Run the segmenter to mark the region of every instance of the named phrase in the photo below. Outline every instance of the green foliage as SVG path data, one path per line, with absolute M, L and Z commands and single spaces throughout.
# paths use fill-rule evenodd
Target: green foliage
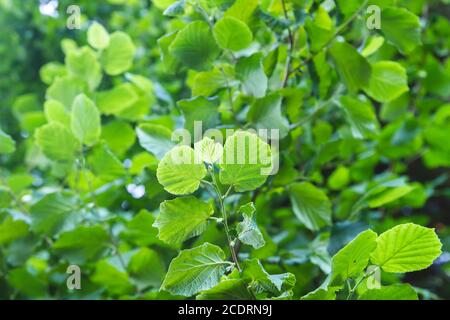
M 0 1 L 0 191 L 0 299 L 184 299 L 407 300 L 449 298 L 449 263 L 450 237 L 448 215 L 450 150 L 447 141 L 450 134 L 450 25 L 445 1 L 400 1 L 183 0 L 80 2 L 82 9 L 81 29 L 66 29 L 68 0 L 59 0 L 56 15 L 43 15 L 32 2 Z M 75 264 L 82 269 L 82 290 L 67 290 L 67 266 Z M 368 6 L 374 4 L 380 7 L 380 29 L 370 29 Z
M 221 277 L 225 272 L 229 262 L 225 261 L 225 253 L 219 247 L 205 242 L 202 246 L 182 251 L 171 263 L 164 281 L 161 288 L 173 294 L 187 296 L 191 296 L 201 291 L 210 289 L 219 283 Z
M 248 47 L 251 43 L 253 36 L 251 31 L 246 24 L 237 19 L 230 17 L 224 17 L 216 23 L 213 30 L 215 39 L 216 39 L 218 45 L 223 49 L 229 49 L 233 51 L 237 51 L 242 50 Z

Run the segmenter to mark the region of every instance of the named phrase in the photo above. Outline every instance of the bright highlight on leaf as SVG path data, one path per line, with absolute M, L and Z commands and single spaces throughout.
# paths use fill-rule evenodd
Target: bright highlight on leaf
M 126 71 L 131 67 L 135 53 L 136 49 L 134 44 L 130 37 L 126 33 L 120 32 L 114 32 L 109 39 L 109 45 L 105 50 L 102 55 L 103 66 L 106 73 L 112 76 L 118 75 Z
M 227 139 L 224 148 L 224 152 L 220 164 L 220 180 L 222 184 L 233 186 L 237 192 L 242 192 L 254 190 L 262 185 L 266 180 L 272 169 L 272 163 L 270 146 L 255 134 L 243 131 L 239 131 Z
M 88 43 L 94 48 L 100 50 L 107 48 L 109 44 L 110 38 L 109 40 L 109 35 L 105 28 L 100 24 L 96 22 L 95 22 L 89 27 L 88 31 L 87 36 Z
M 206 137 L 205 138 L 195 144 L 195 148 L 194 148 L 196 152 L 200 153 L 202 160 L 207 163 L 211 164 L 215 163 L 222 157 L 223 153 L 223 147 L 220 143 L 216 142 L 210 138 Z
M 409 272 L 421 270 L 430 266 L 433 262 L 441 253 L 441 249 L 442 245 L 434 230 L 414 224 L 403 224 L 393 228 L 380 235 L 377 240 L 377 247 L 371 256 L 371 262 L 379 266 L 386 272 Z
M 184 195 L 193 193 L 199 188 L 200 182 L 206 175 L 206 169 L 203 163 L 199 162 L 199 157 L 192 148 L 185 146 L 176 147 L 166 154 L 158 165 L 157 174 L 158 181 L 164 186 L 165 190 L 175 195 Z

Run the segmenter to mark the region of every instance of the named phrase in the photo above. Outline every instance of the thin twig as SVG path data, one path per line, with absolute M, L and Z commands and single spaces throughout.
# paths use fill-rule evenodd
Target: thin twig
M 222 214 L 223 222 L 224 227 L 231 255 L 232 259 L 240 273 L 241 269 L 239 263 L 233 244 L 231 237 L 227 219 L 228 219 L 226 210 L 224 202 L 225 199 L 220 190 L 217 183 L 215 175 L 212 168 L 208 166 L 208 171 L 210 172 L 212 179 L 214 183 L 215 189 L 216 192 L 218 197 L 218 201 L 220 205 L 220 209 Z
M 290 27 L 288 25 L 287 30 L 288 30 L 289 46 L 286 64 L 286 69 L 284 78 L 282 83 L 282 87 L 285 88 L 289 79 L 290 73 L 290 69 L 292 58 L 293 51 L 294 47 L 294 37 Z M 286 7 L 285 0 L 281 0 L 284 15 L 286 20 L 290 20 L 289 19 L 288 13 Z

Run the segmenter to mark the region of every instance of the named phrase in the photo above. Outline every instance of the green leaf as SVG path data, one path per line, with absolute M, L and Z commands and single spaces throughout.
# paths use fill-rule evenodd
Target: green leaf
M 78 211 L 79 209 L 78 199 L 70 192 L 62 192 L 58 193 L 54 193 L 46 195 L 36 203 L 32 205 L 30 209 L 31 215 L 31 229 L 37 233 L 51 236 L 61 231 L 71 228 L 81 217 L 81 213 Z
M 175 195 L 181 195 L 190 194 L 196 191 L 200 187 L 200 182 L 206 175 L 207 171 L 203 163 L 201 162 L 193 149 L 187 146 L 180 146 L 173 149 L 165 155 L 159 164 L 157 170 L 157 176 L 159 183 L 163 185 L 166 191 Z
M 248 121 L 254 124 L 256 129 L 278 130 L 280 139 L 284 138 L 288 135 L 289 131 L 289 123 L 287 119 L 282 115 L 281 105 L 282 101 L 282 97 L 278 94 L 271 94 L 262 99 L 256 100 L 249 110 L 247 115 Z
M 220 89 L 225 88 L 229 86 L 231 82 L 228 78 L 227 70 L 220 70 L 216 68 L 211 71 L 200 72 L 195 76 L 194 83 L 192 87 L 192 96 L 200 96 L 209 97 L 215 93 Z
M 333 59 L 339 74 L 341 78 L 350 92 L 356 92 L 360 89 L 368 85 L 369 83 L 371 72 L 371 67 L 367 60 L 352 46 L 345 42 L 335 42 L 333 46 L 329 50 L 330 54 Z
M 397 200 L 405 196 L 413 191 L 415 188 L 409 185 L 404 185 L 406 186 L 401 186 L 387 189 L 383 191 L 379 192 L 372 196 L 368 197 L 368 204 L 370 208 L 378 208 Z
M 134 144 L 136 140 L 136 134 L 132 126 L 128 122 L 122 121 L 112 121 L 102 127 L 102 131 L 101 138 L 105 140 L 111 151 L 120 156 L 127 152 Z
M 225 253 L 218 247 L 208 243 L 195 248 L 181 251 L 180 253 L 171 263 L 161 288 L 173 294 L 190 297 L 201 291 L 207 290 L 212 288 L 219 283 L 221 277 L 230 263 L 225 260 Z
M 367 266 L 369 261 L 371 252 L 376 248 L 377 244 L 376 242 L 377 234 L 371 230 L 368 230 L 361 233 L 337 253 L 332 257 L 332 279 L 330 282 L 332 285 L 343 284 L 347 279 L 352 278 L 354 279 L 362 273 Z
M 94 52 L 88 47 L 83 47 L 83 48 L 71 51 L 70 51 L 66 57 L 66 64 L 69 74 L 82 80 L 88 83 L 90 89 L 93 90 L 98 87 L 100 83 L 102 78 L 101 67 Z
M 96 22 L 92 23 L 88 30 L 87 35 L 87 40 L 90 45 L 94 48 L 100 50 L 102 50 L 108 47 L 110 39 L 109 40 L 109 35 L 105 28 L 100 24 Z
M 171 138 L 171 134 L 170 130 L 165 127 L 160 125 L 146 124 L 141 124 L 136 130 L 137 135 L 139 140 L 139 143 L 144 149 L 153 154 L 159 159 L 162 159 L 175 145 Z
M 370 37 L 366 45 L 362 51 L 362 53 L 361 51 L 362 56 L 367 57 L 373 54 L 379 50 L 383 45 L 385 42 L 385 41 L 384 37 L 380 36 L 372 36 L 374 37 Z
M 223 184 L 233 186 L 236 192 L 242 192 L 254 190 L 264 184 L 272 170 L 272 163 L 270 146 L 260 138 L 256 134 L 244 131 L 239 131 L 228 138 L 224 146 L 224 152 L 220 164 L 220 182 Z
M 88 159 L 88 162 L 91 167 L 93 173 L 98 177 L 106 181 L 111 181 L 120 178 L 124 176 L 126 172 L 124 166 L 117 157 L 108 147 L 105 143 L 101 143 L 94 149 Z
M 193 135 L 195 134 L 194 130 L 194 126 L 196 121 L 200 123 L 203 130 L 213 128 L 219 124 L 219 113 L 218 111 L 219 103 L 218 99 L 212 98 L 208 99 L 204 97 L 196 97 L 194 98 L 181 100 L 177 103 L 183 113 L 185 120 L 185 128 Z
M 369 101 L 362 101 L 356 98 L 349 96 L 342 96 L 340 100 L 342 106 L 346 114 L 349 123 L 351 127 L 351 131 L 354 138 L 359 139 L 370 138 L 377 134 L 379 130 L 379 124 L 373 107 Z
M 127 83 L 115 87 L 110 90 L 97 93 L 96 102 L 100 111 L 106 115 L 119 115 L 126 110 L 132 107 L 139 99 L 138 95 L 131 84 Z
M 169 244 L 178 245 L 191 238 L 199 235 L 204 232 L 208 224 L 208 218 L 214 213 L 214 209 L 212 205 L 199 200 L 192 196 L 163 201 L 160 205 L 160 212 L 153 226 L 159 229 L 159 239 Z
M 36 130 L 35 135 L 36 143 L 45 155 L 50 159 L 57 161 L 72 162 L 75 158 L 76 154 L 80 149 L 80 145 L 76 139 L 68 129 L 61 124 L 53 122 L 45 125 Z
M 93 101 L 83 94 L 81 94 L 75 98 L 74 103 L 72 107 L 71 124 L 72 132 L 79 142 L 88 146 L 91 146 L 97 143 L 100 137 L 101 133 L 101 121 L 100 114 L 96 106 Z
M 172 74 L 177 70 L 179 63 L 180 65 L 180 60 L 173 56 L 171 52 L 170 51 L 170 46 L 175 39 L 177 35 L 177 33 L 175 32 L 170 34 L 165 35 L 158 39 L 158 44 L 160 51 L 162 61 L 165 68 L 164 68 L 168 73 Z
M 406 70 L 398 63 L 390 61 L 379 61 L 372 64 L 372 72 L 369 84 L 363 89 L 367 94 L 378 102 L 388 102 L 396 99 L 409 90 Z
M 127 34 L 123 32 L 118 31 L 111 34 L 108 47 L 103 51 L 102 57 L 103 67 L 105 71 L 108 75 L 115 76 L 123 73 L 129 70 L 132 65 L 136 49 L 131 38 Z
M 133 286 L 128 275 L 125 270 L 120 267 L 105 260 L 101 260 L 103 261 L 98 262 L 96 266 L 95 272 L 90 278 L 93 282 L 97 284 L 102 288 L 106 289 L 109 292 L 114 295 L 122 295 L 131 293 L 133 290 Z
M 242 89 L 244 94 L 258 98 L 261 98 L 265 96 L 268 86 L 268 79 L 264 72 L 263 59 L 261 53 L 256 53 L 249 57 L 241 58 L 236 65 L 236 76 L 242 83 Z
M 48 289 L 47 283 L 43 277 L 32 273 L 25 267 L 13 269 L 8 271 L 7 279 L 10 286 L 23 294 L 27 295 L 28 297 L 39 298 L 45 297 Z
M 248 47 L 251 43 L 253 39 L 253 35 L 251 31 L 247 25 L 243 22 L 235 18 L 231 17 L 224 17 L 217 22 L 214 27 L 213 33 L 218 45 L 223 49 L 229 49 L 233 51 L 239 51 L 244 49 Z
M 125 239 L 139 246 L 148 246 L 155 243 L 159 242 L 157 238 L 158 230 L 152 226 L 155 220 L 152 214 L 147 211 L 142 210 L 128 222 L 125 229 L 120 234 L 121 238 Z
M 350 170 L 347 168 L 343 166 L 339 166 L 330 176 L 328 180 L 328 187 L 332 190 L 341 190 L 343 189 L 349 184 L 350 180 Z
M 384 286 L 378 289 L 371 289 L 366 291 L 361 295 L 359 296 L 358 300 L 418 300 L 418 296 L 416 292 L 413 287 L 408 284 L 393 284 L 395 285 Z
M 249 287 L 253 292 L 253 293 L 261 298 L 278 296 L 290 290 L 294 287 L 296 280 L 295 276 L 291 273 L 286 273 L 274 275 L 270 275 L 264 268 L 260 261 L 257 259 L 252 259 L 250 260 L 246 260 L 243 265 L 243 278 L 251 281 Z
M 139 289 L 143 289 L 150 286 L 154 287 L 158 287 L 161 285 L 165 272 L 165 267 L 163 262 L 156 251 L 146 248 L 140 248 L 131 258 L 128 267 L 128 271 L 130 275 L 134 281 L 137 285 Z
M 0 225 L 0 245 L 4 245 L 21 238 L 27 236 L 29 232 L 29 228 L 27 223 L 22 220 L 14 220 L 12 216 L 8 216 Z
M 237 230 L 239 240 L 243 243 L 251 246 L 257 250 L 265 245 L 265 241 L 262 234 L 257 225 L 255 215 L 256 209 L 253 203 L 249 203 L 240 207 L 238 213 L 242 213 L 244 220 L 237 225 L 236 232 Z
M 110 245 L 110 240 L 108 232 L 103 227 L 97 226 L 81 226 L 73 230 L 63 233 L 60 236 L 53 246 L 53 250 L 60 256 L 68 261 L 72 264 L 79 264 L 84 263 L 87 261 L 98 259 L 101 255 Z
M 322 300 L 336 300 L 336 293 L 339 289 L 339 287 L 332 287 L 322 288 L 320 287 L 313 291 L 300 298 L 300 300 L 315 300 L 313 301 Z
M 162 10 L 166 10 L 168 8 L 178 0 L 153 0 L 152 3 L 158 8 Z
M 48 85 L 51 85 L 57 78 L 66 76 L 67 75 L 67 71 L 66 67 L 62 64 L 57 62 L 49 62 L 41 67 L 39 71 L 40 77 L 43 82 Z
M 441 249 L 442 245 L 433 228 L 432 229 L 409 223 L 396 226 L 380 235 L 377 239 L 377 247 L 371 256 L 371 262 L 381 267 L 384 271 L 389 272 L 400 273 L 416 271 L 424 269 L 430 266 L 433 262 L 441 253 Z
M 407 54 L 411 53 L 417 46 L 421 44 L 421 29 L 419 17 L 418 17 L 406 9 L 402 8 L 389 7 L 382 10 L 381 15 L 381 31 L 387 40 L 398 48 L 400 52 Z
M 196 297 L 197 300 L 208 300 L 212 301 L 217 300 L 253 300 L 254 298 L 248 290 L 246 281 L 239 279 L 227 279 L 221 281 L 218 285 L 208 290 L 202 292 L 198 295 Z
M 340 11 L 341 12 L 347 17 L 348 17 L 355 13 L 361 5 L 361 2 L 358 0 L 337 0 L 336 3 Z
M 260 0 L 236 0 L 230 8 L 225 12 L 224 17 L 233 17 L 249 25 L 252 23 L 255 17 L 255 12 L 259 5 Z
M 308 39 L 310 43 L 310 50 L 313 52 L 318 52 L 328 44 L 333 39 L 334 31 L 334 27 L 333 22 L 331 18 L 326 10 L 323 6 L 319 6 L 315 15 L 314 20 L 310 18 L 306 19 L 305 28 L 308 35 Z
M 12 137 L 7 134 L 0 129 L 0 154 L 9 154 L 15 152 L 16 148 L 16 144 Z
M 209 137 L 205 137 L 200 141 L 196 143 L 195 143 L 194 147 L 195 151 L 199 153 L 201 157 L 202 161 L 203 161 L 209 164 L 213 164 L 216 162 L 222 157 L 223 153 L 223 147 L 220 143 L 216 142 L 210 138 Z
M 307 182 L 291 184 L 288 189 L 294 212 L 298 219 L 309 229 L 313 231 L 317 231 L 323 227 L 332 225 L 331 216 L 332 215 L 331 208 L 331 203 L 324 191 Z
M 67 76 L 62 77 L 58 77 L 46 91 L 46 98 L 49 100 L 55 100 L 62 103 L 68 111 L 72 106 L 73 102 L 75 98 L 86 90 L 86 85 L 79 79 L 73 77 Z
M 219 53 L 219 49 L 212 35 L 208 24 L 201 21 L 196 21 L 189 24 L 178 33 L 169 48 L 170 53 L 191 69 L 201 69 L 210 64 L 216 58 Z
M 71 119 L 70 118 L 70 113 L 69 113 L 61 102 L 54 100 L 47 100 L 44 105 L 44 110 L 46 118 L 49 123 L 56 122 L 68 128 L 70 128 Z

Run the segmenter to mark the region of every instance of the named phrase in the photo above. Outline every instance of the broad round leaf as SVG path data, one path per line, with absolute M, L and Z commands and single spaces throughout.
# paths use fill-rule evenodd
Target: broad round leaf
M 434 230 L 432 229 L 409 223 L 397 226 L 385 232 L 378 237 L 377 242 L 377 247 L 371 256 L 371 261 L 382 268 L 385 272 L 409 272 L 421 270 L 430 266 L 433 262 L 441 253 L 441 249 L 442 245 Z
M 409 90 L 406 71 L 399 63 L 390 61 L 380 61 L 372 64 L 372 74 L 368 86 L 364 87 L 365 92 L 371 97 L 379 102 L 389 102 L 401 96 L 401 95 Z
M 181 251 L 179 255 L 172 261 L 163 283 L 161 289 L 176 295 L 180 295 L 189 297 L 201 291 L 210 289 L 218 284 L 227 267 L 231 263 L 224 261 L 225 253 L 217 246 L 206 243 L 196 248 Z
M 208 225 L 207 220 L 214 212 L 212 205 L 199 200 L 192 196 L 190 196 L 162 202 L 160 206 L 160 212 L 153 226 L 159 229 L 158 238 L 163 241 L 169 244 L 178 245 L 185 241 L 202 233 Z
M 205 138 L 195 144 L 194 147 L 196 152 L 200 153 L 202 160 L 207 163 L 212 164 L 216 162 L 222 157 L 223 153 L 223 146 L 219 143 L 215 142 L 215 141 L 208 137 L 205 137 Z
M 88 31 L 87 36 L 88 43 L 94 48 L 100 50 L 107 48 L 109 44 L 110 38 L 109 40 L 109 35 L 105 28 L 100 24 L 96 22 L 95 22 L 89 27 Z
M 248 47 L 251 43 L 253 38 L 253 34 L 247 25 L 243 22 L 235 18 L 231 17 L 224 17 L 216 23 L 213 30 L 214 36 L 216 40 L 218 45 L 223 49 L 229 49 L 233 51 L 239 51 L 244 49 Z
M 239 131 L 228 138 L 224 146 L 224 152 L 220 164 L 220 183 L 233 186 L 237 192 L 242 192 L 254 190 L 259 187 L 265 182 L 272 170 L 272 163 L 270 146 L 255 134 L 243 131 Z
M 169 51 L 184 64 L 193 69 L 200 69 L 209 64 L 216 58 L 219 52 L 219 49 L 211 33 L 211 31 L 207 23 L 199 21 L 191 23 L 179 32 L 170 46 Z
M 406 9 L 402 8 L 388 7 L 390 8 L 383 9 L 381 13 L 381 30 L 387 40 L 393 44 L 403 53 L 408 54 L 412 52 L 417 46 L 421 44 L 421 34 L 420 19 L 415 15 Z
M 126 33 L 120 32 L 114 32 L 110 37 L 109 45 L 108 46 L 103 53 L 102 57 L 103 61 L 103 66 L 106 73 L 113 76 L 118 75 L 126 71 L 131 67 L 135 53 L 136 49 L 130 37 Z
M 69 74 L 78 78 L 86 82 L 91 90 L 97 88 L 100 83 L 102 78 L 101 67 L 96 55 L 93 50 L 87 47 L 83 47 L 83 48 L 70 51 L 66 57 L 66 63 Z
M 164 186 L 165 190 L 172 194 L 179 195 L 191 194 L 199 188 L 201 180 L 205 177 L 207 172 L 205 167 L 193 149 L 187 146 L 178 146 L 167 153 L 158 165 L 157 174 L 158 181 Z
M 80 149 L 80 144 L 69 130 L 61 124 L 55 122 L 43 126 L 36 130 L 35 136 L 37 144 L 45 155 L 52 160 L 69 162 L 74 160 L 76 154 Z

